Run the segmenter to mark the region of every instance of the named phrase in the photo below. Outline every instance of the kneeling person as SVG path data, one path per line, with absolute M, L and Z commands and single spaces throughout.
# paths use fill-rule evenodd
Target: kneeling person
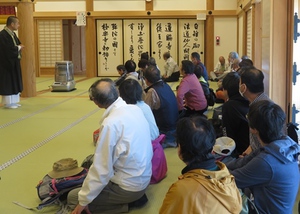
M 118 92 L 112 80 L 108 79 L 100 79 L 93 84 L 89 90 L 91 98 L 99 108 L 104 108 L 105 110 L 100 121 L 100 132 L 95 151 L 93 163 L 90 168 L 87 176 L 81 188 L 73 190 L 68 194 L 68 205 L 74 210 L 71 214 L 79 214 L 84 210 L 88 213 L 119 213 L 128 211 L 129 203 L 145 198 L 145 191 L 150 181 L 152 171 L 151 166 L 151 160 L 153 155 L 148 122 L 140 109 L 134 105 L 127 105 L 123 99 L 119 97 Z
M 166 195 L 159 213 L 165 214 L 182 213 L 197 213 L 201 214 L 214 213 L 219 213 L 226 214 L 233 213 L 238 214 L 241 210 L 241 198 L 239 190 L 236 186 L 234 178 L 223 163 L 219 162 L 216 163 L 214 157 L 211 152 L 215 143 L 215 133 L 211 124 L 205 119 L 200 116 L 199 117 L 185 118 L 182 119 L 178 122 L 176 132 L 176 140 L 178 144 L 178 156 L 187 166 L 182 170 L 182 174 L 174 184 L 170 188 Z
M 250 132 L 257 136 L 263 148 L 258 148 L 249 155 L 245 156 L 240 160 L 245 164 L 240 168 L 233 170 L 232 173 L 235 177 L 237 186 L 240 188 L 249 188 L 254 196 L 254 202 L 260 214 L 261 213 L 269 213 L 273 214 L 292 213 L 299 186 L 299 170 L 297 161 L 300 150 L 300 146 L 289 137 L 283 133 L 283 127 L 285 123 L 285 114 L 279 106 L 271 101 L 267 100 L 261 100 L 250 105 L 248 116 Z M 229 163 L 227 167 L 232 168 Z

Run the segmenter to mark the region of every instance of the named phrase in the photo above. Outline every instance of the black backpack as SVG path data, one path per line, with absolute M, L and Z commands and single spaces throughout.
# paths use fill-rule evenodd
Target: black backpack
M 298 143 L 298 135 L 297 133 L 298 129 L 294 124 L 290 122 L 291 123 L 287 123 L 287 135 L 293 140 L 297 143 Z
M 200 81 L 200 83 L 201 85 L 206 98 L 208 106 L 214 106 L 216 100 L 216 96 L 213 89 L 211 88 L 209 88 L 209 86 L 206 82 Z

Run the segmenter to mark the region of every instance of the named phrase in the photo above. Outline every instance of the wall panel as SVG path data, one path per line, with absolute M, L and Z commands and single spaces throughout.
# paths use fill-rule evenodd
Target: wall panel
M 126 61 L 130 59 L 133 59 L 137 64 L 139 60 L 141 53 L 150 51 L 150 32 L 149 19 L 143 19 L 137 20 L 125 20 L 123 21 L 124 41 L 124 61 Z
M 189 60 L 190 60 L 190 56 L 192 52 L 197 52 L 202 55 L 201 56 L 201 60 L 203 63 L 205 59 L 204 54 L 204 21 L 201 21 L 193 19 L 179 19 L 178 30 L 179 34 L 178 38 L 179 46 L 179 61 L 184 60 L 182 59 Z
M 122 39 L 123 37 L 122 26 L 123 28 L 122 20 L 97 20 L 97 39 L 98 43 L 97 47 L 98 47 L 97 51 L 98 55 L 98 76 L 113 76 L 117 75 L 116 66 L 123 63 L 123 43 Z
M 206 10 L 206 0 L 156 0 L 158 1 L 154 1 L 153 9 L 158 11 L 161 10 L 165 10 L 163 11 L 170 10 Z
M 84 1 L 54 1 L 44 2 L 37 1 L 35 4 L 35 11 L 38 12 L 54 12 L 61 11 L 59 12 L 68 11 L 83 11 L 87 10 L 85 8 L 86 2 Z
M 94 0 L 94 11 L 144 11 L 145 9 L 145 1 L 143 0 L 128 0 L 124 1 L 120 0 L 119 1 L 113 0 Z
M 177 19 L 155 19 L 151 21 L 151 25 L 152 31 L 151 30 L 152 50 L 152 54 L 151 54 L 156 60 L 158 67 L 162 69 L 164 67 L 165 61 L 163 58 L 163 54 L 166 52 L 170 52 L 171 55 L 174 60 L 178 63 L 178 42 L 177 38 L 178 34 L 177 29 Z
M 230 51 L 237 51 L 237 18 L 235 17 L 215 17 L 215 22 L 214 31 L 215 35 L 214 38 L 209 38 L 215 40 L 216 36 L 220 36 L 220 44 L 218 47 L 215 42 L 214 51 L 214 63 L 215 65 L 218 61 L 219 56 L 224 56 L 226 60 Z

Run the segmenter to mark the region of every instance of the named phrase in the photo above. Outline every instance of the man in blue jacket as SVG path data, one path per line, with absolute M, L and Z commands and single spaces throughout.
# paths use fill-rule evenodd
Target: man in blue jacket
M 299 186 L 299 170 L 297 161 L 300 150 L 300 146 L 289 137 L 284 134 L 283 127 L 285 123 L 285 114 L 279 106 L 271 101 L 267 100 L 261 100 L 251 105 L 249 111 L 248 116 L 250 131 L 257 136 L 262 146 L 254 151 L 249 155 L 241 159 L 243 167 L 235 169 L 235 165 L 228 164 L 227 166 L 235 177 L 238 188 L 249 188 L 254 196 L 254 202 L 260 214 L 271 214 L 291 214 L 293 209 Z

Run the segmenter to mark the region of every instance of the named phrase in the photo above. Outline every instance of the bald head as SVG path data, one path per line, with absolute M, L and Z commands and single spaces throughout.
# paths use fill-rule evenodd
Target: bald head
M 89 94 L 91 99 L 101 108 L 107 108 L 115 101 L 116 101 L 119 95 L 118 96 L 118 91 L 114 83 L 111 79 L 107 78 L 105 78 L 103 79 L 98 80 L 94 83 L 93 83 L 89 89 Z
M 220 56 L 219 59 L 220 64 L 223 65 L 225 64 L 225 60 L 224 56 Z

